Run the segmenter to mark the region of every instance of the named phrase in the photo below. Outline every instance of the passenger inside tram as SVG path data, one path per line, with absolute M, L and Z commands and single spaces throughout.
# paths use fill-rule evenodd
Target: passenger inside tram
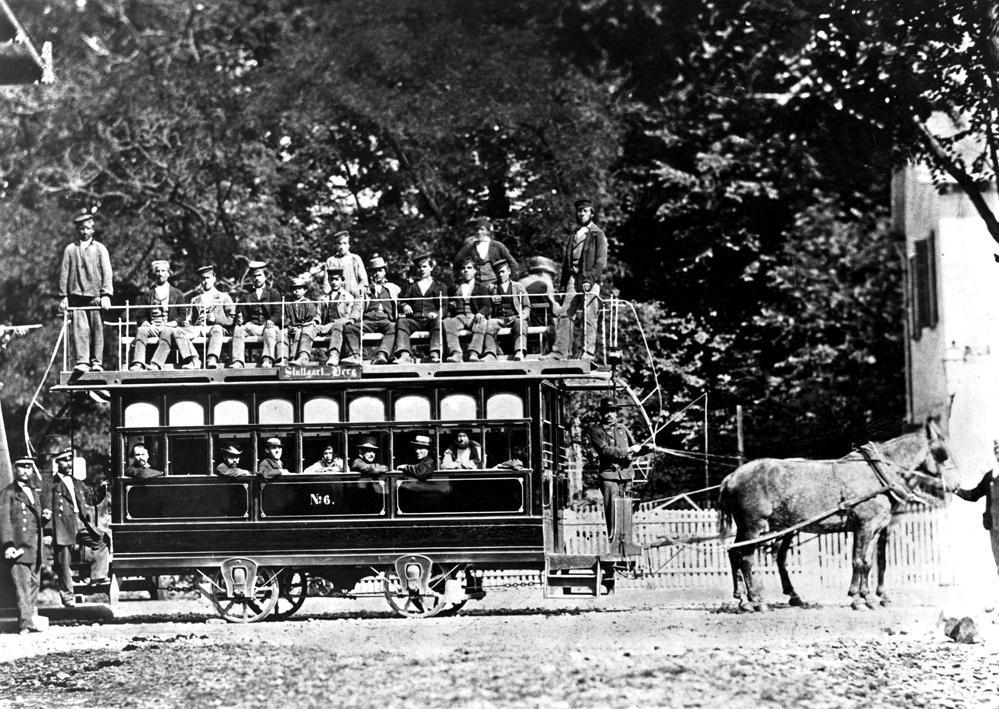
M 283 450 L 283 446 L 281 440 L 275 437 L 266 439 L 264 452 L 258 465 L 257 474 L 263 477 L 266 481 L 290 472 L 285 467 L 281 459 Z
M 321 458 L 304 469 L 302 473 L 309 474 L 335 474 L 344 472 L 344 460 L 336 455 L 336 447 L 332 441 L 325 446 Z
M 463 430 L 456 432 L 454 443 L 446 449 L 442 457 L 441 468 L 446 470 L 463 469 L 481 469 L 486 467 L 481 445 L 471 438 L 468 431 Z
M 223 461 L 215 467 L 215 474 L 221 477 L 244 477 L 253 475 L 250 471 L 239 467 L 239 459 L 243 452 L 234 445 L 230 444 L 221 450 Z
M 399 465 L 398 470 L 408 476 L 421 480 L 425 480 L 433 474 L 437 466 L 434 456 L 430 455 L 431 439 L 429 435 L 423 434 L 415 434 L 411 443 L 412 452 L 412 462 Z
M 125 470 L 125 477 L 133 478 L 142 480 L 165 476 L 164 472 L 155 468 L 151 467 L 149 452 L 146 446 L 142 442 L 133 444 L 131 451 L 132 462 Z
M 377 461 L 379 454 L 379 447 L 374 436 L 364 436 L 357 445 L 357 456 L 351 463 L 350 470 L 354 472 L 369 476 L 379 476 L 389 472 L 389 467 L 378 462 Z

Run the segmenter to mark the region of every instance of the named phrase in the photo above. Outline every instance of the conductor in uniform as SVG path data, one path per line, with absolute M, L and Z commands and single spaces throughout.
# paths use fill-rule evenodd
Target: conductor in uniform
M 42 559 L 42 531 L 44 522 L 50 517 L 50 511 L 43 508 L 43 497 L 41 491 L 32 488 L 31 482 L 35 472 L 34 459 L 26 457 L 14 461 L 14 481 L 0 492 L 0 546 L 3 552 L 3 559 L 10 567 L 17 598 L 20 634 L 24 635 L 42 630 L 35 625 Z
M 618 412 L 620 405 L 610 398 L 602 398 L 600 404 L 600 421 L 590 427 L 588 433 L 591 444 L 597 453 L 599 465 L 599 475 L 604 505 L 605 517 L 609 534 L 613 533 L 614 519 L 613 501 L 615 497 L 628 496 L 634 477 L 634 470 L 632 466 L 632 456 L 649 452 L 645 444 L 636 444 L 627 428 L 618 421 Z

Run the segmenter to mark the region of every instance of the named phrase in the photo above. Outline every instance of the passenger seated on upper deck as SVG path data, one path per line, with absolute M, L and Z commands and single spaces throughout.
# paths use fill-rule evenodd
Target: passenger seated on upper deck
M 523 278 L 519 282 L 527 292 L 530 304 L 530 312 L 529 325 L 537 327 L 545 327 L 554 328 L 555 316 L 560 310 L 555 296 L 554 277 L 557 273 L 555 264 L 552 259 L 542 256 L 537 256 L 529 259 L 527 263 L 529 274 Z
M 396 363 L 409 363 L 413 361 L 411 350 L 410 337 L 413 332 L 421 329 L 429 331 L 430 341 L 430 363 L 440 363 L 441 337 L 440 327 L 441 305 L 446 297 L 445 287 L 433 276 L 435 263 L 430 253 L 425 253 L 414 257 L 413 263 L 417 270 L 417 279 L 408 285 L 401 293 L 399 307 L 401 313 L 396 327 L 395 359 Z
M 286 330 L 281 333 L 279 344 L 279 359 L 285 359 L 289 351 L 294 363 L 301 366 L 309 364 L 309 357 L 312 343 L 311 338 L 307 340 L 302 337 L 308 326 L 318 323 L 319 313 L 316 303 L 309 300 L 307 295 L 308 279 L 301 277 L 292 278 L 291 287 L 294 300 L 285 307 L 285 318 Z
M 154 282 L 141 303 L 146 306 L 136 310 L 137 331 L 133 343 L 133 353 L 129 367 L 132 371 L 145 369 L 147 342 L 159 339 L 165 330 L 183 325 L 185 307 L 183 307 L 184 299 L 182 292 L 169 282 L 171 272 L 169 260 L 155 260 L 149 265 Z M 154 354 L 154 363 L 157 368 L 162 368 L 170 349 L 168 345 L 161 349 L 158 345 Z
M 261 476 L 266 480 L 272 479 L 289 472 L 284 466 L 281 460 L 283 448 L 281 441 L 277 438 L 272 437 L 267 439 L 265 445 L 265 454 L 259 462 L 257 470 L 257 474 Z
M 220 451 L 224 460 L 215 467 L 215 474 L 221 477 L 244 477 L 253 475 L 250 471 L 238 467 L 239 461 L 242 451 L 235 446 L 231 444 Z
M 421 480 L 427 480 L 435 471 L 437 466 L 435 458 L 430 455 L 431 436 L 419 434 L 414 436 L 412 444 L 414 461 L 411 463 L 399 465 L 397 469 L 408 476 Z
M 468 349 L 469 361 L 477 361 L 483 353 L 486 322 L 490 309 L 489 292 L 488 288 L 476 282 L 477 267 L 473 258 L 469 257 L 459 263 L 461 280 L 450 289 L 449 311 L 451 315 L 443 322 L 447 346 L 447 362 L 463 362 L 459 333 L 463 329 L 472 330 L 472 337 Z
M 363 304 L 363 333 L 381 333 L 382 340 L 372 360 L 372 364 L 386 364 L 394 349 L 398 306 L 397 299 L 401 290 L 398 286 L 387 281 L 387 265 L 384 259 L 376 254 L 369 260 L 368 267 L 371 273 L 371 284 L 365 289 L 362 300 Z M 345 363 L 360 363 L 363 354 L 362 341 L 362 325 L 357 322 L 350 322 L 344 328 L 345 348 L 347 352 Z
M 148 449 L 142 443 L 138 443 L 132 446 L 131 455 L 133 459 L 133 463 L 126 468 L 124 473 L 125 477 L 140 479 L 147 479 L 160 477 L 165 475 L 163 471 L 155 469 L 150 466 Z
M 302 473 L 309 474 L 331 474 L 344 472 L 344 464 L 343 460 L 335 455 L 336 450 L 334 445 L 330 443 L 324 449 L 321 459 L 304 469 Z
M 473 259 L 478 270 L 477 281 L 487 286 L 493 284 L 497 279 L 492 264 L 499 260 L 506 260 L 514 271 L 518 269 L 518 264 L 504 244 L 493 238 L 493 227 L 488 217 L 482 217 L 475 220 L 476 234 L 466 240 L 456 256 L 455 262 L 460 264 L 467 258 Z
M 526 292 L 520 284 L 511 281 L 511 267 L 505 259 L 493 263 L 498 280 L 492 287 L 491 312 L 486 327 L 485 341 L 486 359 L 496 359 L 498 350 L 497 335 L 501 328 L 510 327 L 514 341 L 514 360 L 523 360 L 525 355 L 527 322 L 530 310 Z
M 363 437 L 357 448 L 357 456 L 352 462 L 350 467 L 351 471 L 370 476 L 377 476 L 382 475 L 389 471 L 388 466 L 375 462 L 377 457 L 379 448 L 374 437 Z
M 330 343 L 326 365 L 331 366 L 339 365 L 343 344 L 345 327 L 360 320 L 362 303 L 346 290 L 343 270 L 337 267 L 328 271 L 329 279 L 332 290 L 323 300 L 319 307 L 319 317 L 317 321 L 304 327 L 300 339 L 300 352 L 311 350 L 312 344 L 317 337 L 330 336 Z
M 456 436 L 454 444 L 445 450 L 442 458 L 441 469 L 481 469 L 485 467 L 485 463 L 481 446 L 476 442 L 471 440 L 467 431 L 458 431 Z
M 280 329 L 282 325 L 281 296 L 277 290 L 267 285 L 267 264 L 259 261 L 252 261 L 248 264 L 253 282 L 253 288 L 247 293 L 237 309 L 236 323 L 232 338 L 232 368 L 241 368 L 245 366 L 245 339 L 249 334 L 263 339 L 263 349 L 259 362 L 260 367 L 273 367 Z
M 215 268 L 212 264 L 197 268 L 201 281 L 201 292 L 193 297 L 185 314 L 184 326 L 166 330 L 161 336 L 159 345 L 150 366 L 159 369 L 159 363 L 165 361 L 171 347 L 176 347 L 182 369 L 192 369 L 200 367 L 200 360 L 191 341 L 198 337 L 208 337 L 206 367 L 217 368 L 224 338 L 228 334 L 235 319 L 235 306 L 231 297 L 215 288 L 216 280 Z

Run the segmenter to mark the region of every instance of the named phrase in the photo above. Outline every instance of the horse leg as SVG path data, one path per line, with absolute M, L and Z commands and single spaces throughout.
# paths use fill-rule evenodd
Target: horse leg
M 733 584 L 733 597 L 737 602 L 740 610 L 747 610 L 742 593 L 742 580 L 741 573 L 739 566 L 738 550 L 730 549 L 728 553 L 731 568 Z
M 851 606 L 854 610 L 862 610 L 867 607 L 864 600 L 867 590 L 867 578 L 869 571 L 869 565 L 867 561 L 867 554 L 871 539 L 871 533 L 865 524 L 854 530 L 854 539 L 852 559 L 853 574 L 848 594 L 852 599 Z
M 751 545 L 728 550 L 733 564 L 737 563 L 744 579 L 748 601 L 752 604 L 754 610 L 760 612 L 768 610 L 767 604 L 763 601 L 762 593 L 753 576 L 753 556 L 757 547 Z M 759 536 L 762 520 L 750 529 L 742 527 L 737 530 L 735 542 L 749 541 Z
M 884 589 L 884 581 L 886 568 L 887 546 L 890 538 L 891 528 L 887 527 L 879 534 L 877 542 L 877 562 L 878 568 L 877 581 L 878 583 L 876 592 L 880 599 L 881 606 L 887 606 L 891 605 L 891 601 Z
M 796 535 L 790 534 L 781 539 L 777 555 L 777 564 L 783 593 L 788 596 L 790 605 L 799 607 L 804 605 L 804 603 L 795 591 L 791 583 L 786 566 L 786 560 L 788 551 L 791 543 Z

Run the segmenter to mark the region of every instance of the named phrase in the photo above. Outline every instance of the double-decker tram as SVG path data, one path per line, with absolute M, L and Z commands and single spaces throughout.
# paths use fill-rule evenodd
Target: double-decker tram
M 110 397 L 112 472 L 112 572 L 115 577 L 192 574 L 226 620 L 244 622 L 291 615 L 318 586 L 348 594 L 362 578 L 375 576 L 390 607 L 403 616 L 427 616 L 451 612 L 484 595 L 483 575 L 504 568 L 542 571 L 546 587 L 583 587 L 597 594 L 613 587 L 613 566 L 628 549 L 623 543 L 596 557 L 565 554 L 561 514 L 569 502 L 565 485 L 566 405 L 571 391 L 614 388 L 614 377 L 605 355 L 614 349 L 605 336 L 598 359 L 549 360 L 532 353 L 526 359 L 452 363 L 282 367 L 145 371 L 93 371 L 78 376 L 65 371 L 58 388 L 70 392 L 102 391 Z M 147 453 L 149 469 L 162 475 L 143 477 L 133 469 L 136 451 Z M 606 321 L 621 308 L 604 308 L 604 332 L 616 333 L 616 324 Z M 266 458 L 281 474 L 256 474 Z M 221 462 L 236 475 L 218 475 Z M 431 462 L 419 459 L 421 447 Z

